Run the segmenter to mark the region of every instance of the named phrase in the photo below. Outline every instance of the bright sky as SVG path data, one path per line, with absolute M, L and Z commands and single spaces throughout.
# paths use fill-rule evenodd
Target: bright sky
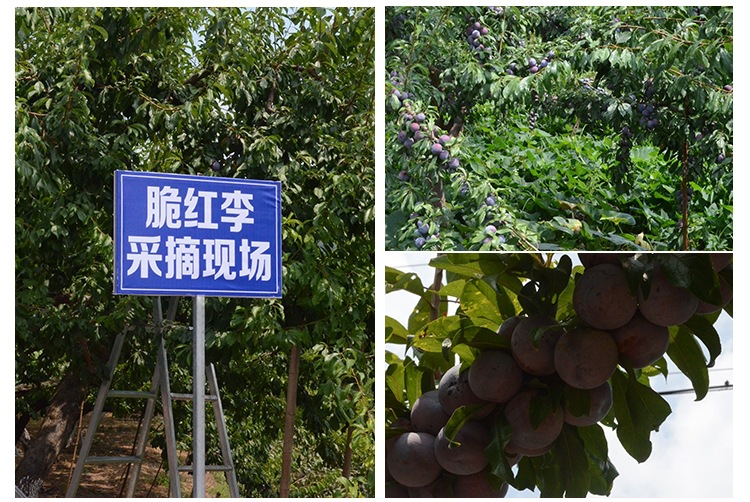
M 615 434 L 607 428 L 611 460 L 620 474 L 614 483 L 612 497 L 640 498 L 645 497 L 733 497 L 733 390 L 711 392 L 701 401 L 696 402 L 692 393 L 665 396 L 673 411 L 659 432 L 652 434 L 653 451 L 651 457 L 640 465 L 625 452 Z M 723 313 L 716 325 L 722 340 L 722 353 L 710 373 L 711 385 L 721 385 L 727 380 L 733 384 L 733 319 Z M 420 252 L 386 253 L 383 265 L 418 274 L 425 285 L 432 284 L 434 270 L 426 264 L 436 253 Z M 391 316 L 406 325 L 409 314 L 416 304 L 417 297 L 404 291 L 385 294 L 384 309 L 377 314 Z M 662 378 L 651 379 L 653 386 L 657 391 L 691 389 L 690 382 L 672 366 L 667 381 Z M 525 492 L 520 493 L 511 489 L 507 497 L 521 497 L 538 498 L 538 493 Z M 402 354 L 402 346 L 386 345 L 385 349 Z M 576 256 L 571 255 L 574 264 L 580 264 Z

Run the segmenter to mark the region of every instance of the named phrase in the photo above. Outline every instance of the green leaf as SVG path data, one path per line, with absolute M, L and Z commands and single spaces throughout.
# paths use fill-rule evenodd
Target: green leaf
M 714 270 L 709 255 L 705 253 L 675 253 L 673 254 L 657 254 L 656 259 L 671 283 L 678 287 L 686 288 L 701 300 L 716 305 L 722 304 L 717 274 Z
M 636 223 L 635 218 L 630 214 L 613 211 L 602 211 L 600 217 L 601 221 L 608 221 L 613 223 L 617 225 L 623 224 L 630 225 L 635 225 Z
M 514 484 L 515 476 L 505 453 L 505 449 L 510 439 L 512 430 L 503 414 L 498 414 L 492 425 L 490 431 L 491 439 L 489 444 L 485 449 L 485 453 L 489 461 L 489 471 L 500 478 L 517 488 L 520 488 Z
M 439 292 L 440 296 L 445 298 L 447 297 L 460 298 L 462 295 L 465 286 L 468 281 L 461 279 L 459 280 L 452 281 L 442 286 Z
M 405 344 L 409 333 L 401 323 L 395 319 L 389 316 L 385 316 L 385 343 L 392 343 Z
M 444 427 L 444 435 L 450 442 L 454 441 L 456 435 L 464 425 L 468 421 L 472 420 L 475 414 L 484 412 L 487 408 L 491 408 L 495 406 L 494 402 L 486 404 L 481 404 L 462 406 L 458 407 L 453 413 Z
M 671 408 L 664 398 L 647 386 L 639 382 L 634 375 L 625 373 L 620 370 L 616 370 L 612 377 L 613 397 L 613 409 L 617 424 L 616 430 L 618 438 L 625 449 L 637 462 L 644 462 L 651 455 L 652 445 L 650 441 L 650 432 L 657 430 L 671 412 Z
M 590 482 L 589 465 L 589 460 L 584 449 L 582 441 L 578 435 L 575 427 L 565 424 L 561 433 L 556 441 L 552 451 L 555 464 L 557 465 L 561 472 L 562 479 L 565 484 L 565 495 L 568 497 L 584 497 L 588 494 Z
M 406 392 L 406 398 L 411 408 L 422 393 L 422 371 L 411 358 L 407 358 L 404 365 L 404 388 Z
M 428 299 L 422 297 L 418 302 L 408 319 L 408 331 L 411 333 L 418 333 L 423 330 L 426 325 L 431 322 L 432 307 Z
M 403 272 L 391 267 L 386 267 L 385 273 L 386 285 L 386 293 L 388 293 L 400 290 L 404 290 L 419 296 L 423 295 L 425 289 L 418 275 L 414 273 Z
M 590 483 L 589 492 L 596 495 L 608 496 L 611 492 L 615 478 L 618 476 L 618 472 L 608 457 L 608 446 L 605 434 L 601 426 L 597 424 L 585 427 L 580 427 L 576 430 L 583 443 L 587 454 L 589 458 L 589 467 Z
M 702 342 L 709 352 L 709 360 L 706 367 L 711 368 L 722 351 L 721 339 L 712 321 L 703 316 L 695 315 L 683 325 L 691 330 L 694 335 Z
M 502 297 L 488 284 L 483 281 L 471 281 L 465 284 L 460 300 L 462 311 L 471 319 L 474 325 L 485 327 L 496 332 L 503 320 L 497 306 L 503 301 Z
M 91 25 L 101 36 L 105 43 L 108 39 L 108 33 L 103 27 L 96 25 Z
M 386 362 L 388 366 L 386 370 L 386 387 L 390 393 L 396 400 L 399 403 L 403 404 L 405 396 L 404 389 L 404 368 L 403 361 L 394 354 L 390 352 L 386 351 Z
M 446 338 L 439 338 L 420 331 L 414 338 L 412 342 L 412 346 L 426 352 L 443 353 L 443 342 Z
M 507 267 L 503 261 L 497 255 L 491 254 L 457 253 L 440 255 L 430 261 L 430 266 L 448 271 L 463 276 L 471 278 L 481 278 L 486 275 L 492 275 L 499 274 L 505 271 Z
M 708 369 L 704 354 L 695 337 L 687 327 L 683 326 L 677 327 L 670 327 L 670 344 L 667 351 L 669 357 L 691 382 L 696 394 L 696 401 L 704 398 L 708 392 L 709 382 Z

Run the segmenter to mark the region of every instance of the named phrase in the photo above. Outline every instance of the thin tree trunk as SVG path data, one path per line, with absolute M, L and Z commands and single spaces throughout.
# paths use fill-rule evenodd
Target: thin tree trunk
M 42 484 L 77 423 L 81 403 L 84 393 L 84 386 L 78 375 L 69 372 L 62 380 L 58 386 L 47 410 L 40 432 L 31 442 L 22 460 L 16 469 L 15 474 L 16 485 L 22 489 L 27 496 L 37 497 Z
M 434 274 L 434 278 L 432 286 L 432 291 L 433 289 L 432 298 L 430 304 L 430 320 L 433 321 L 439 318 L 440 314 L 440 310 L 441 302 L 440 296 L 437 292 L 442 288 L 443 270 L 436 267 Z
M 289 366 L 289 370 L 284 432 L 283 441 L 282 468 L 280 486 L 280 497 L 285 498 L 289 497 L 291 478 L 292 448 L 293 444 L 294 427 L 296 412 L 296 400 L 299 372 L 299 349 L 296 345 L 291 347 Z
M 347 434 L 345 450 L 344 459 L 344 463 L 342 471 L 342 476 L 347 479 L 349 479 L 351 474 L 352 450 L 351 444 L 353 431 L 353 428 L 350 424 L 347 428 Z

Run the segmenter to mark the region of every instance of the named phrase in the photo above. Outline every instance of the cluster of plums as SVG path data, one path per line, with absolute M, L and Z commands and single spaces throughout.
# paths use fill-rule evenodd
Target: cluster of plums
M 505 236 L 497 234 L 498 230 L 496 224 L 489 224 L 484 228 L 484 233 L 486 237 L 483 240 L 483 244 L 490 245 L 495 241 L 499 244 L 504 244 L 506 241 Z
M 550 51 L 547 56 L 542 58 L 538 63 L 535 58 L 529 58 L 528 63 L 528 69 L 529 73 L 534 74 L 540 70 L 548 66 L 549 62 L 554 58 L 555 54 L 553 51 Z
M 430 224 L 421 220 L 415 222 L 416 227 L 415 232 L 416 237 L 414 241 L 415 245 L 417 249 L 421 249 L 432 236 L 430 233 Z
M 678 206 L 678 208 L 681 212 L 682 210 L 684 198 L 683 192 L 681 189 L 676 192 L 676 199 Z M 687 200 L 688 204 L 689 204 L 692 198 L 693 192 L 693 188 L 689 186 L 687 188 Z
M 656 128 L 659 124 L 658 111 L 656 107 L 653 103 L 638 103 L 637 108 L 638 112 L 640 112 L 641 116 L 639 121 L 641 126 L 645 127 L 651 130 Z
M 506 319 L 499 328 L 498 336 L 508 339 L 510 350 L 490 349 L 481 351 L 469 367 L 454 366 L 443 374 L 436 389 L 424 393 L 412 404 L 409 418 L 397 424 L 402 432 L 386 442 L 386 497 L 503 497 L 507 492 L 507 484 L 493 484 L 487 474 L 489 462 L 484 450 L 491 441 L 490 429 L 501 414 L 511 431 L 505 452 L 509 465 L 514 465 L 524 456 L 540 456 L 552 449 L 565 424 L 581 428 L 595 424 L 606 416 L 614 402 L 609 380 L 619 364 L 638 369 L 652 365 L 664 355 L 670 342 L 668 327 L 683 324 L 696 313 L 710 313 L 721 308 L 732 299 L 732 287 L 719 275 L 722 305 L 710 305 L 701 301 L 686 289 L 673 285 L 657 266 L 654 271 L 648 295 L 632 293 L 620 257 L 610 253 L 581 253 L 580 258 L 585 268 L 574 289 L 573 306 L 581 322 L 569 327 L 560 326 L 555 319 L 542 315 L 517 316 Z M 444 427 L 454 411 L 462 406 L 476 406 L 477 411 L 456 434 L 452 442 L 446 437 Z M 717 273 L 730 265 L 732 254 L 716 253 L 710 256 Z M 540 381 L 562 385 L 564 391 L 553 396 Z M 531 410 L 547 409 L 541 416 Z
M 548 54 L 539 61 L 532 57 L 527 60 L 527 64 L 526 71 L 530 74 L 535 74 L 548 66 L 551 61 L 555 58 L 555 52 L 551 50 Z M 519 68 L 516 62 L 511 62 L 506 70 L 507 75 L 515 75 Z
M 539 115 L 535 107 L 539 106 L 539 95 L 536 91 L 533 94 L 533 105 L 529 112 L 529 127 L 531 130 L 535 130 L 536 125 Z
M 620 134 L 620 139 L 618 143 L 618 149 L 617 153 L 616 158 L 620 163 L 627 163 L 630 158 L 630 152 L 632 145 L 631 141 L 633 134 L 629 126 L 626 125 L 621 128 Z
M 438 165 L 448 170 L 453 171 L 457 169 L 460 165 L 460 161 L 458 157 L 452 156 L 449 149 L 449 144 L 453 141 L 453 137 L 438 130 L 434 130 L 430 131 L 427 123 L 425 114 L 421 112 L 415 113 L 407 106 L 401 116 L 405 129 L 398 131 L 397 136 L 398 141 L 403 145 L 404 149 L 410 151 L 418 141 L 425 140 L 430 142 L 430 153 L 438 158 Z M 408 181 L 410 177 L 407 171 L 401 170 L 398 175 L 399 180 L 404 181 Z
M 481 37 L 489 33 L 489 28 L 483 25 L 478 21 L 477 20 L 466 28 L 467 42 L 472 49 L 473 50 L 489 51 L 491 47 L 487 47 L 481 42 Z

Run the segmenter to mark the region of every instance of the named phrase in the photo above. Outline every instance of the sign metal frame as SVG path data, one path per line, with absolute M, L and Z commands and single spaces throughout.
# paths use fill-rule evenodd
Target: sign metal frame
M 282 298 L 281 182 L 134 171 L 115 171 L 114 195 L 114 293 L 122 295 L 149 295 L 158 303 L 160 296 L 193 296 L 193 497 L 205 498 L 205 297 Z M 187 274 L 190 280 L 183 280 L 175 252 L 178 245 L 186 246 L 190 253 Z M 215 283 L 217 287 L 204 287 L 215 264 L 224 280 Z M 160 278 L 153 281 L 129 280 L 131 274 L 142 280 L 150 271 Z M 167 255 L 155 254 L 162 244 L 161 237 L 167 237 Z M 167 262 L 167 278 L 162 280 L 162 271 L 156 264 L 162 261 Z M 175 237 L 189 227 L 194 236 Z M 190 226 L 177 217 L 190 214 Z M 203 273 L 195 272 L 201 261 L 206 260 Z M 238 236 L 241 244 L 230 251 Z M 239 260 L 240 270 L 228 270 L 228 266 L 236 267 Z M 203 210 L 202 218 L 198 218 L 198 206 Z M 140 235 L 133 239 L 133 226 Z M 125 262 L 130 257 L 130 267 L 126 269 Z M 130 220 L 134 211 L 136 224 Z M 201 191 L 200 187 L 217 189 Z M 206 248 L 196 249 L 202 243 Z M 171 283 L 165 280 L 175 278 Z
M 275 298 L 282 297 L 281 260 L 281 182 L 270 181 L 133 171 L 115 171 L 114 221 L 114 294 L 135 295 Z M 154 277 L 141 278 L 133 260 L 127 265 L 128 257 L 136 256 L 135 243 L 127 241 L 137 233 L 142 241 L 138 252 L 142 254 L 153 249 L 145 240 L 160 238 L 156 245 L 161 253 L 153 257 L 163 266 L 166 259 L 165 252 L 168 244 L 160 239 L 171 239 L 173 248 L 180 239 L 196 242 L 216 241 L 216 256 L 219 250 L 219 242 L 225 243 L 234 238 L 239 247 L 230 251 L 239 268 L 240 262 L 254 259 L 258 249 L 253 249 L 254 241 L 268 246 L 263 258 L 269 262 L 271 278 L 268 282 L 240 277 L 237 269 L 232 270 L 219 280 L 185 277 L 167 279 L 155 273 L 156 261 L 141 265 Z M 144 190 L 147 185 L 150 189 L 161 187 L 181 196 L 188 194 L 192 197 L 192 208 L 179 199 L 185 215 L 190 208 L 196 216 L 203 212 L 202 218 L 209 218 L 215 229 L 196 228 L 201 222 L 193 220 L 191 229 L 179 219 L 172 223 L 179 228 L 170 228 L 161 221 L 161 227 L 153 222 L 148 205 L 159 203 L 150 200 Z M 240 193 L 245 197 L 250 197 L 253 211 L 249 211 L 241 206 L 236 212 L 244 210 L 246 216 L 252 223 L 247 223 L 238 231 L 228 231 L 229 223 L 223 223 L 222 209 L 222 197 Z M 206 248 L 198 250 L 201 261 L 206 255 Z M 206 197 L 200 198 L 197 194 L 213 194 L 213 199 Z M 210 207 L 207 217 L 204 206 Z M 165 271 L 159 269 L 159 274 L 166 275 Z M 235 276 L 228 280 L 227 275 Z

